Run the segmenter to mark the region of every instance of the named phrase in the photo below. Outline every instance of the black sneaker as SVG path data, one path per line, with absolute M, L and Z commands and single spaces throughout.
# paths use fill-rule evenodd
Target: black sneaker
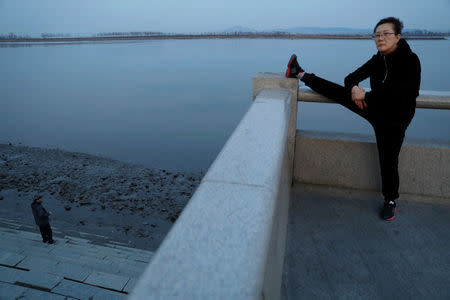
M 297 77 L 300 72 L 304 72 L 304 71 L 300 66 L 298 63 L 297 58 L 298 57 L 294 54 L 293 54 L 290 59 L 287 66 L 286 75 L 284 75 L 288 78 L 297 78 Z
M 396 209 L 396 205 L 395 201 L 391 201 L 393 200 L 389 201 L 384 202 L 384 206 L 381 215 L 382 219 L 389 221 L 393 220 L 395 217 Z

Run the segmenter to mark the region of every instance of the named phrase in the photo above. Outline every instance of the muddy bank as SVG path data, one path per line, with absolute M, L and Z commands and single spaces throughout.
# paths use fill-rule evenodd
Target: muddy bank
M 51 223 L 57 236 L 67 234 L 73 235 L 82 232 L 104 236 L 108 239 L 143 249 L 155 250 L 178 217 L 199 184 L 201 179 L 201 174 L 157 170 L 90 155 L 53 149 L 46 149 L 0 144 L 0 217 L 20 221 L 26 224 L 34 224 L 30 206 L 33 195 L 38 193 L 44 195 L 43 204 L 46 209 L 53 212 Z

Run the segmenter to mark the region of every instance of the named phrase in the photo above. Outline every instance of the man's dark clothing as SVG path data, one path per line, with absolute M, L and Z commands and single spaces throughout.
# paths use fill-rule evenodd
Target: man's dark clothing
M 405 40 L 400 39 L 394 52 L 384 57 L 379 52 L 362 66 L 345 78 L 345 87 L 339 85 L 311 74 L 305 73 L 302 80 L 306 85 L 315 91 L 341 104 L 370 122 L 375 132 L 379 157 L 382 182 L 382 190 L 385 200 L 394 200 L 398 198 L 399 179 L 398 170 L 398 158 L 406 130 L 415 113 L 416 99 L 419 94 L 421 66 L 417 55 L 413 53 Z M 368 106 L 361 110 L 351 99 L 351 89 L 370 76 L 371 91 L 366 93 L 365 100 Z
M 40 230 L 43 240 L 43 242 L 53 242 L 52 236 L 52 232 L 49 221 L 49 214 L 42 205 L 41 203 L 33 202 L 31 205 L 32 211 L 35 221 L 35 223 L 39 226 Z
M 39 226 L 42 238 L 43 238 L 43 243 L 48 242 L 52 243 L 53 242 L 52 235 L 52 230 L 50 226 L 50 224 L 46 224 L 48 225 L 40 226 Z

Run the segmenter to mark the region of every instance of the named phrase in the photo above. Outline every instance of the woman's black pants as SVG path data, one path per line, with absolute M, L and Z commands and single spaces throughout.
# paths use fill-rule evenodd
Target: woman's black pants
M 399 195 L 398 191 L 399 187 L 398 158 L 408 124 L 402 124 L 385 121 L 369 113 L 370 105 L 362 111 L 352 100 L 350 91 L 339 85 L 321 78 L 312 74 L 306 73 L 302 80 L 310 88 L 320 94 L 342 105 L 367 120 L 372 126 L 374 130 L 378 149 L 382 183 L 382 192 L 386 201 L 398 199 Z

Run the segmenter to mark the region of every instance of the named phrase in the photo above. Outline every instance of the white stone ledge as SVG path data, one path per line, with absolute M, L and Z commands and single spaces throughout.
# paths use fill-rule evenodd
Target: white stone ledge
M 242 184 L 266 187 L 276 193 L 278 181 L 276 177 L 280 175 L 274 172 L 281 165 L 284 153 L 284 148 L 279 148 L 285 145 L 289 123 L 285 121 L 289 119 L 289 106 L 290 92 L 282 90 L 263 90 L 258 96 L 238 126 L 233 134 L 229 139 L 204 177 L 203 181 L 210 181 L 231 183 L 233 182 Z
M 288 175 L 293 162 L 288 160 L 288 136 L 290 119 L 292 94 L 289 90 L 260 90 L 254 102 L 208 171 L 197 190 L 155 254 L 147 269 L 142 276 L 132 294 L 130 299 L 277 299 L 280 295 L 281 274 L 282 270 L 289 198 L 289 188 L 292 179 Z
M 137 299 L 171 299 L 175 298 L 192 299 L 234 299 L 251 298 L 262 291 L 265 261 L 267 255 L 270 236 L 270 221 L 274 203 L 273 199 L 274 194 L 266 188 L 222 183 L 214 183 L 206 182 L 201 185 L 164 241 L 141 280 L 141 290 L 137 289 L 135 294 Z

